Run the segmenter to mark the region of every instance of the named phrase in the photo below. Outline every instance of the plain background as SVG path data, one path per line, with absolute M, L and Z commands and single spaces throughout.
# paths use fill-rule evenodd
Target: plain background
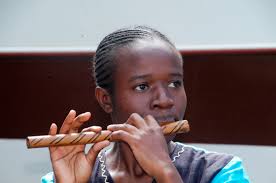
M 83 0 L 79 1 L 71 0 L 50 0 L 46 1 L 40 0 L 0 0 L 0 48 L 15 47 L 33 47 L 37 48 L 42 47 L 83 47 L 94 48 L 105 35 L 116 29 L 126 26 L 138 24 L 149 25 L 159 30 L 170 37 L 174 41 L 178 47 L 187 47 L 203 45 L 235 45 L 276 44 L 276 26 L 275 22 L 276 14 L 276 0 L 195 0 L 191 1 L 187 0 L 175 0 L 171 1 L 163 0 L 154 0 L 150 1 L 146 0 L 133 1 L 121 0 L 112 1 L 106 0 Z

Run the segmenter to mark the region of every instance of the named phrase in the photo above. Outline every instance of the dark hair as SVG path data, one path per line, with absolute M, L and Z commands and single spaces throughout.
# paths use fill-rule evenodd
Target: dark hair
M 164 35 L 158 31 L 152 28 L 145 26 L 135 26 L 133 27 L 120 29 L 106 36 L 100 43 L 97 49 L 93 60 L 94 76 L 96 86 L 99 86 L 107 90 L 111 95 L 113 91 L 113 84 L 112 75 L 115 68 L 116 50 L 123 47 L 128 45 L 140 39 L 152 39 L 156 38 L 166 42 L 171 47 L 175 48 L 172 42 Z

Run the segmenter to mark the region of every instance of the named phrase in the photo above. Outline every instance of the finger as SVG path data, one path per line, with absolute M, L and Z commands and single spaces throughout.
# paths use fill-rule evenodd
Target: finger
M 66 117 L 60 129 L 60 133 L 63 134 L 64 134 L 68 133 L 70 129 L 74 119 L 76 115 L 76 111 L 72 110 L 70 110 L 70 111 Z
M 48 134 L 51 135 L 56 135 L 57 133 L 57 125 L 54 123 L 52 123 L 50 127 L 49 132 Z M 54 147 L 50 146 L 49 149 L 50 153 L 54 152 L 56 149 L 56 147 Z
M 151 132 L 155 131 L 159 133 L 162 133 L 163 135 L 163 131 L 162 128 L 153 116 L 149 115 L 148 115 L 144 118 L 147 123 L 149 128 L 152 129 L 149 131 L 153 131 Z
M 89 164 L 92 165 L 93 165 L 98 154 L 103 148 L 107 147 L 110 143 L 109 141 L 105 140 L 94 144 L 89 150 L 86 156 L 86 158 Z
M 134 126 L 129 124 L 123 123 L 125 124 L 114 124 L 107 126 L 107 130 L 114 131 L 118 131 L 120 130 L 125 131 L 129 133 L 133 134 L 137 133 L 138 129 Z
M 150 126 L 155 127 L 159 127 L 160 126 L 158 122 L 156 120 L 152 115 L 146 115 L 144 119 L 146 123 Z
M 131 114 L 126 123 L 129 124 L 130 124 L 138 128 L 141 128 L 148 125 L 146 123 L 145 121 L 139 114 L 135 113 L 134 113 L 132 114 Z
M 74 133 L 78 132 L 78 130 L 84 122 L 86 122 L 90 119 L 91 115 L 91 113 L 89 112 L 85 112 L 87 113 L 83 113 L 77 116 L 73 121 L 71 127 L 69 131 L 69 133 Z
M 49 132 L 48 134 L 51 135 L 56 135 L 57 133 L 57 125 L 54 123 L 52 123 L 50 127 Z
M 128 143 L 130 145 L 133 140 L 133 136 L 129 133 L 125 131 L 121 130 L 117 130 L 119 131 L 115 131 L 111 133 L 110 137 L 110 141 L 122 141 Z
M 85 128 L 81 131 L 84 132 L 92 132 L 90 131 L 97 133 L 99 133 L 102 129 L 102 127 L 98 126 L 91 126 L 86 128 Z

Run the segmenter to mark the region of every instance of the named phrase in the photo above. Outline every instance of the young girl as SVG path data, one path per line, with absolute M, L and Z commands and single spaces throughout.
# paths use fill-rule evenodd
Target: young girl
M 96 84 L 95 94 L 98 102 L 105 112 L 110 113 L 113 124 L 108 126 L 108 130 L 113 131 L 110 142 L 105 141 L 94 144 L 85 154 L 85 145 L 80 145 L 61 147 L 49 147 L 53 171 L 42 178 L 42 182 L 73 183 L 85 183 L 89 182 L 98 183 L 123 183 L 136 182 L 149 183 L 153 182 L 164 183 L 200 183 L 237 182 L 241 183 L 249 182 L 239 158 L 224 154 L 213 153 L 172 141 L 174 136 L 164 136 L 159 125 L 160 122 L 183 120 L 187 102 L 183 81 L 183 63 L 181 55 L 167 37 L 156 30 L 141 26 L 118 30 L 105 37 L 97 48 L 94 60 L 94 73 Z M 83 123 L 89 120 L 90 116 L 89 112 L 76 116 L 76 112 L 71 109 L 58 133 L 76 133 Z M 82 130 L 98 132 L 102 129 L 96 125 Z M 57 134 L 57 126 L 53 123 L 50 128 L 49 134 L 53 135 Z M 110 145 L 110 148 L 102 149 Z

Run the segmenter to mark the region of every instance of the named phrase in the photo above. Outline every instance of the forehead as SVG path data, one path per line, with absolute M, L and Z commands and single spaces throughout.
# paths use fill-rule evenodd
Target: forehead
M 163 41 L 157 40 L 139 40 L 126 47 L 121 48 L 117 54 L 116 65 L 117 71 L 121 74 L 148 74 L 159 73 L 163 74 L 167 72 L 174 73 L 178 73 L 182 74 L 183 70 L 182 64 L 182 59 L 181 59 L 177 50 Z

